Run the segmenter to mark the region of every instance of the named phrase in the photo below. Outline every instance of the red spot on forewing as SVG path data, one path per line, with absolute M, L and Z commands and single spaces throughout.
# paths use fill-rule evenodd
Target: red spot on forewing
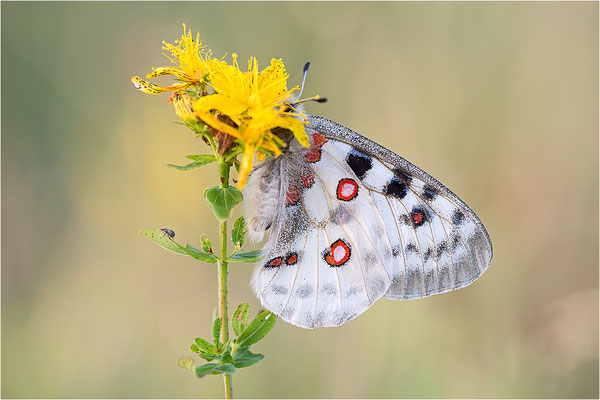
M 413 222 L 416 224 L 420 224 L 423 220 L 423 215 L 419 212 L 417 212 L 413 214 Z
M 290 185 L 287 190 L 285 199 L 287 207 L 288 206 L 297 204 L 299 197 L 298 191 L 295 185 Z
M 282 257 L 277 257 L 272 259 L 266 263 L 265 267 L 269 268 L 273 268 L 280 267 L 283 262 L 283 261 Z
M 306 188 L 310 188 L 313 184 L 315 180 L 315 178 L 311 171 L 307 169 L 304 169 L 301 175 L 301 182 L 302 186 Z
M 339 239 L 333 243 L 328 251 L 324 256 L 325 260 L 329 265 L 338 267 L 344 264 L 349 260 L 351 252 L 349 246 L 341 239 Z
M 315 163 L 319 161 L 321 157 L 321 152 L 320 148 L 316 147 L 310 147 L 306 153 L 305 154 L 305 160 L 308 162 Z
M 286 258 L 286 264 L 290 265 L 297 264 L 295 263 L 299 260 L 298 259 L 297 253 L 290 253 Z
M 317 132 L 312 135 L 313 143 L 313 145 L 320 148 L 322 146 L 328 141 L 324 136 Z
M 358 184 L 354 180 L 349 178 L 345 178 L 340 180 L 338 184 L 336 192 L 337 198 L 344 201 L 348 201 L 353 199 L 357 196 L 358 192 Z

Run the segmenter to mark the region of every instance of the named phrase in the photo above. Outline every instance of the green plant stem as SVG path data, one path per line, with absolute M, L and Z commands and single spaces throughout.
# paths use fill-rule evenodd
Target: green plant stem
M 218 263 L 218 302 L 219 316 L 221 320 L 221 328 L 220 339 L 222 343 L 226 343 L 229 339 L 228 301 L 228 291 L 227 276 L 228 272 L 227 251 L 227 221 L 220 222 L 220 259 Z M 230 163 L 220 160 L 219 165 L 220 179 L 222 188 L 227 188 L 229 184 Z M 227 399 L 232 399 L 233 395 L 232 378 L 231 374 L 224 374 L 225 394 Z

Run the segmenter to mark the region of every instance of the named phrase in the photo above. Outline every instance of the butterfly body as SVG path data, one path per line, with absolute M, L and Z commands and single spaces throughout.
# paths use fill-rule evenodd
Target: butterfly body
M 338 326 L 362 313 L 381 297 L 406 300 L 437 294 L 467 286 L 484 272 L 492 259 L 492 245 L 484 226 L 472 210 L 447 188 L 423 171 L 396 154 L 359 134 L 323 117 L 309 116 L 308 134 L 312 145 L 307 149 L 293 139 L 281 157 L 266 160 L 252 172 L 245 190 L 246 217 L 250 237 L 259 241 L 269 229 L 271 234 L 264 248 L 265 258 L 257 267 L 252 279 L 253 287 L 264 306 L 288 322 L 306 328 Z

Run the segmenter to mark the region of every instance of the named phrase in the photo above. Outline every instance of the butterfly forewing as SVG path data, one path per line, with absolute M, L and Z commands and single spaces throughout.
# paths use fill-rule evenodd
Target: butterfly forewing
M 324 118 L 311 116 L 309 132 L 311 147 L 307 150 L 294 141 L 283 155 L 274 160 L 267 160 L 254 171 L 245 190 L 247 219 L 252 238 L 260 238 L 269 227 L 272 233 L 264 248 L 266 256 L 254 273 L 253 285 L 263 304 L 286 321 L 305 328 L 339 325 L 363 312 L 382 296 L 392 299 L 413 299 L 464 287 L 479 277 L 490 263 L 492 255 L 491 242 L 483 225 L 474 213 L 460 199 L 432 177 L 394 153 L 348 129 Z

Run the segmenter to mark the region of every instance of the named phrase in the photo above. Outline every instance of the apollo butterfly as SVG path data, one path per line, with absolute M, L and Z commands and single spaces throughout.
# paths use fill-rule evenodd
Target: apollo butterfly
M 246 219 L 250 237 L 259 241 L 270 230 L 270 236 L 264 247 L 264 261 L 257 266 L 251 282 L 263 305 L 285 321 L 304 328 L 330 327 L 338 326 L 362 313 L 381 297 L 398 300 L 414 299 L 462 288 L 476 280 L 489 266 L 492 256 L 492 244 L 484 225 L 470 208 L 447 188 L 419 168 L 382 146 L 334 122 L 320 116 L 307 116 L 310 147 L 306 148 L 294 139 L 289 139 L 281 157 L 266 159 L 254 169 L 244 190 Z

